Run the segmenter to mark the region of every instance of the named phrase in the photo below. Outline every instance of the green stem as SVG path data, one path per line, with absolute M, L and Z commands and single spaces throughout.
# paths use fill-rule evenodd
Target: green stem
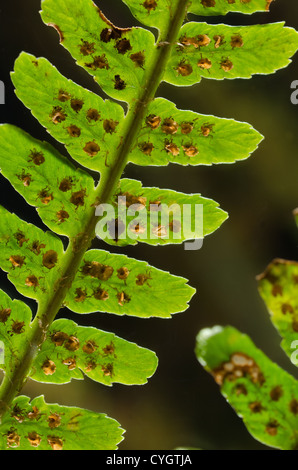
M 70 242 L 64 256 L 64 271 L 53 291 L 53 295 L 44 303 L 40 303 L 34 320 L 31 325 L 30 335 L 27 341 L 27 347 L 11 375 L 5 375 L 0 388 L 0 418 L 9 407 L 15 396 L 19 394 L 29 374 L 33 362 L 46 335 L 47 330 L 55 318 L 62 305 L 84 255 L 89 248 L 95 236 L 95 228 L 98 220 L 93 207 L 89 214 L 88 223 L 84 232 L 80 234 Z M 189 0 L 178 0 L 175 13 L 169 22 L 168 29 L 159 38 L 159 45 L 156 49 L 155 59 L 147 73 L 143 87 L 144 92 L 135 102 L 127 112 L 123 133 L 125 137 L 114 158 L 115 163 L 109 167 L 101 177 L 96 193 L 95 202 L 100 203 L 107 203 L 113 195 L 127 163 L 128 157 L 147 111 L 148 106 L 155 96 L 158 87 L 163 77 L 164 71 L 172 49 L 175 44 L 185 17 Z

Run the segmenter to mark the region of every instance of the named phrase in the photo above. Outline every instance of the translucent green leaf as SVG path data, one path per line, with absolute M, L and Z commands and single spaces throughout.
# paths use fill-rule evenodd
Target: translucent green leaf
M 140 22 L 144 24 L 158 29 L 163 32 L 168 28 L 169 24 L 173 21 L 176 9 L 178 4 L 178 0 L 171 0 L 170 2 L 167 0 L 122 0 L 128 6 L 132 13 Z
M 76 168 L 64 157 L 55 150 L 50 144 L 36 140 L 19 128 L 7 124 L 0 126 L 0 143 L 1 147 L 0 166 L 2 173 L 11 183 L 18 192 L 25 198 L 28 203 L 36 207 L 43 222 L 56 233 L 72 237 L 83 231 L 86 224 L 87 216 L 89 210 L 95 211 L 91 206 L 94 199 L 94 183 L 93 178 L 81 170 Z
M 285 27 L 283 22 L 270 24 L 246 26 L 211 25 L 204 23 L 188 22 L 181 28 L 178 45 L 172 50 L 172 54 L 167 66 L 163 80 L 176 85 L 185 86 L 200 82 L 201 78 L 222 79 L 249 78 L 254 74 L 270 74 L 281 68 L 285 67 L 291 62 L 289 58 L 295 53 L 298 47 L 298 33 L 292 28 Z
M 27 339 L 31 321 L 32 313 L 29 307 L 21 301 L 17 300 L 13 300 L 4 292 L 0 289 L 0 341 L 4 343 L 3 353 L 0 357 L 0 368 L 6 371 L 8 375 L 20 362 L 20 358 L 23 350 L 26 348 L 28 339 Z
M 156 98 L 149 106 L 146 117 L 136 143 L 129 156 L 129 161 L 139 165 L 166 165 L 170 162 L 185 165 L 208 165 L 220 163 L 230 163 L 247 158 L 257 147 L 263 137 L 251 125 L 231 119 L 224 119 L 208 115 L 203 115 L 190 111 L 185 111 L 177 109 L 174 103 L 162 98 Z
M 106 19 L 99 9 L 91 0 L 42 0 L 42 18 L 44 22 L 56 28 L 59 32 L 62 45 L 68 49 L 79 65 L 83 67 L 92 75 L 106 93 L 118 100 L 130 102 L 140 93 L 147 63 L 151 62 L 155 40 L 152 33 L 141 28 L 131 28 L 123 29 L 115 27 L 111 22 Z
M 242 419 L 249 432 L 257 439 L 263 443 L 273 447 L 286 450 L 297 449 L 298 443 L 298 385 L 296 380 L 289 374 L 274 363 L 261 351 L 257 348 L 248 336 L 231 327 L 222 328 L 218 326 L 211 329 L 204 329 L 197 335 L 196 352 L 198 360 L 213 376 L 221 388 L 221 392 Z
M 192 0 L 188 9 L 191 12 L 201 16 L 202 15 L 208 16 L 217 15 L 224 15 L 230 12 L 237 12 L 247 14 L 251 14 L 258 11 L 268 11 L 271 3 L 274 0 Z
M 146 384 L 148 378 L 152 376 L 157 366 L 157 359 L 154 352 L 120 338 L 113 334 L 90 327 L 82 327 L 67 319 L 60 319 L 53 322 L 47 334 L 47 339 L 42 345 L 41 349 L 32 367 L 31 378 L 37 381 L 55 383 L 67 383 L 73 378 L 79 379 L 83 377 L 82 372 L 95 381 L 108 385 L 115 383 L 120 383 L 128 385 Z
M 298 345 L 298 263 L 293 261 L 288 261 L 280 259 L 275 259 L 266 269 L 263 274 L 258 276 L 258 283 L 259 291 L 268 309 L 272 322 L 279 332 L 282 338 L 281 345 L 294 364 L 298 366 L 298 362 L 295 351 Z
M 36 397 L 30 402 L 27 396 L 19 396 L 13 402 L 9 411 L 5 414 L 0 427 L 0 450 L 115 450 L 122 440 L 123 429 L 120 428 L 119 423 L 105 414 L 97 413 L 77 407 L 69 407 L 45 403 L 43 396 Z
M 124 255 L 112 254 L 102 250 L 88 250 L 85 255 L 76 277 L 65 299 L 65 306 L 78 313 L 103 312 L 141 317 L 157 317 L 168 318 L 172 314 L 184 311 L 188 308 L 188 303 L 195 292 L 195 289 L 186 284 L 187 280 L 149 266 L 146 262 L 129 258 Z
M 154 245 L 180 243 L 186 240 L 201 239 L 216 230 L 227 218 L 227 213 L 220 209 L 216 202 L 202 197 L 198 194 L 186 194 L 164 189 L 143 187 L 140 181 L 128 179 L 122 179 L 111 201 L 113 205 L 109 205 L 104 212 L 105 205 L 97 207 L 97 216 L 101 212 L 104 216 L 98 224 L 97 235 L 108 243 L 119 246 L 134 245 L 140 242 Z
M 33 225 L 25 222 L 15 215 L 0 206 L 0 265 L 2 269 L 8 273 L 8 277 L 20 293 L 28 297 L 36 299 L 45 298 L 51 295 L 54 287 L 59 275 L 61 262 L 64 253 L 62 243 L 60 239 L 50 232 L 45 232 Z
M 110 164 L 109 154 L 111 149 L 118 146 L 120 141 L 119 130 L 124 115 L 123 108 L 119 105 L 109 100 L 104 101 L 101 97 L 87 90 L 62 76 L 50 62 L 43 58 L 37 58 L 26 53 L 21 53 L 15 63 L 15 68 L 12 74 L 12 80 L 16 88 L 16 96 L 30 109 L 32 113 L 54 138 L 65 145 L 71 157 L 87 168 L 102 171 Z

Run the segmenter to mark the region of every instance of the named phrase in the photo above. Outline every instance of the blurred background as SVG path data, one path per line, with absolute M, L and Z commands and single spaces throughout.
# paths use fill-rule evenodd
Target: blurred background
M 211 376 L 201 366 L 194 355 L 195 339 L 200 329 L 218 324 L 234 326 L 251 336 L 254 342 L 274 361 L 297 377 L 298 373 L 280 348 L 280 338 L 271 323 L 265 307 L 257 291 L 256 275 L 262 272 L 274 257 L 298 260 L 298 234 L 292 214 L 293 209 L 298 206 L 298 106 L 291 103 L 291 82 L 298 79 L 298 54 L 288 67 L 268 76 L 255 76 L 249 80 L 220 81 L 204 80 L 194 87 L 178 88 L 165 84 L 160 85 L 158 94 L 175 102 L 179 108 L 248 122 L 265 136 L 265 140 L 248 160 L 231 165 L 187 167 L 182 168 L 177 165 L 159 168 L 127 166 L 125 176 L 141 180 L 147 186 L 154 185 L 188 193 L 200 193 L 219 202 L 221 207 L 229 213 L 229 218 L 220 229 L 205 239 L 202 249 L 197 251 L 185 251 L 182 246 L 150 247 L 146 245 L 121 249 L 106 247 L 110 251 L 120 252 L 146 261 L 156 267 L 187 278 L 197 291 L 188 310 L 175 315 L 170 320 L 121 317 L 99 313 L 80 316 L 65 309 L 60 311 L 59 317 L 66 316 L 83 325 L 101 328 L 155 351 L 159 359 L 159 368 L 145 386 L 126 386 L 118 384 L 107 387 L 87 379 L 59 386 L 28 382 L 23 392 L 33 397 L 44 393 L 46 402 L 85 407 L 98 412 L 104 412 L 118 420 L 126 431 L 124 440 L 120 445 L 121 450 L 168 450 L 182 445 L 212 450 L 262 450 L 267 448 L 253 439 L 240 420 L 221 395 Z M 0 121 L 17 125 L 37 138 L 49 141 L 65 155 L 65 150 L 53 140 L 15 96 L 9 74 L 19 53 L 24 51 L 47 58 L 67 77 L 97 93 L 104 95 L 87 72 L 77 67 L 68 52 L 59 45 L 57 31 L 43 24 L 39 14 L 41 0 L 9 1 L 1 0 L 0 7 L 0 78 L 5 84 L 5 105 L 0 105 Z M 209 22 L 239 25 L 285 21 L 286 25 L 298 29 L 298 4 L 293 1 L 276 0 L 272 3 L 271 12 L 248 16 L 236 14 L 210 18 Z M 34 209 L 26 204 L 1 175 L 1 204 L 21 217 L 44 228 Z M 139 24 L 120 0 L 95 0 L 97 4 L 114 24 L 123 27 Z M 2 287 L 11 297 L 22 298 L 2 273 L 0 278 Z M 96 240 L 93 247 L 104 248 L 103 243 Z M 35 302 L 25 299 L 35 313 Z

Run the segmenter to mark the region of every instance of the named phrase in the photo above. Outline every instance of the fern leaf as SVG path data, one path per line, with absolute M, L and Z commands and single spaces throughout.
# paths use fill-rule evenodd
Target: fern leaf
M 0 450 L 7 450 L 101 450 L 115 450 L 122 439 L 123 430 L 119 427 L 119 423 L 103 414 L 93 412 L 76 407 L 69 407 L 46 403 L 43 396 L 36 397 L 31 402 L 27 396 L 19 396 L 12 402 L 9 412 L 6 413 L 1 425 Z
M 54 383 L 67 383 L 73 378 L 82 380 L 84 374 L 95 381 L 108 385 L 115 383 L 120 383 L 128 385 L 146 384 L 148 378 L 152 376 L 157 366 L 157 359 L 155 354 L 151 351 L 124 340 L 111 333 L 106 332 L 90 327 L 81 327 L 72 321 L 64 319 L 60 319 L 53 322 L 47 334 L 47 338 L 42 345 L 41 349 L 33 364 L 30 376 L 34 381 Z
M 8 277 L 15 286 L 18 291 L 25 296 L 38 300 L 50 297 L 61 272 L 62 259 L 64 252 L 61 240 L 51 232 L 45 232 L 33 225 L 21 220 L 20 218 L 0 206 L 0 265 L 2 269 L 8 273 Z
M 122 101 L 132 102 L 142 90 L 142 85 L 145 79 L 146 65 L 151 62 L 155 47 L 155 40 L 152 33 L 142 28 L 129 28 L 123 29 L 115 27 L 90 0 L 77 0 L 74 5 L 73 0 L 43 0 L 41 17 L 45 23 L 55 27 L 59 32 L 62 45 L 67 48 L 78 64 L 90 73 L 108 95 Z
M 293 261 L 289 261 L 281 259 L 275 259 L 268 266 L 264 272 L 258 276 L 258 285 L 260 294 L 263 299 L 271 317 L 272 322 L 279 332 L 282 338 L 281 345 L 289 357 L 293 354 L 293 343 L 298 340 L 298 263 Z
M 298 385 L 296 380 L 284 370 L 274 363 L 261 351 L 257 348 L 248 336 L 231 327 L 221 327 L 217 326 L 211 329 L 206 328 L 200 331 L 197 337 L 196 354 L 199 361 L 213 376 L 221 388 L 221 392 L 242 419 L 249 432 L 257 439 L 263 443 L 273 447 L 285 450 L 292 450 L 297 449 L 298 441 Z
M 164 189 L 143 187 L 141 182 L 122 178 L 119 183 L 110 205 L 99 205 L 96 209 L 97 215 L 106 214 L 99 221 L 97 225 L 97 236 L 110 244 L 119 246 L 134 245 L 140 242 L 154 245 L 179 243 L 193 239 L 201 239 L 218 229 L 228 216 L 226 212 L 219 208 L 217 203 L 212 200 L 204 198 L 197 194 L 186 194 Z
M 123 119 L 123 110 L 121 106 L 109 100 L 104 101 L 101 97 L 87 90 L 62 76 L 50 62 L 43 58 L 38 58 L 23 52 L 16 61 L 12 80 L 16 88 L 16 94 L 54 138 L 65 145 L 72 158 L 87 168 L 101 171 L 111 164 L 109 156 L 110 149 L 118 146 L 120 142 L 119 125 Z
M 292 28 L 284 27 L 284 22 L 263 25 L 243 26 L 211 25 L 204 23 L 188 22 L 181 28 L 178 45 L 173 49 L 171 57 L 167 65 L 164 80 L 174 85 L 185 86 L 200 82 L 201 78 L 220 79 L 250 78 L 254 74 L 270 74 L 279 69 L 286 67 L 290 62 L 289 58 L 296 52 L 298 45 L 298 33 Z
M 146 318 L 153 316 L 167 318 L 173 314 L 186 310 L 190 300 L 195 293 L 195 289 L 186 284 L 187 280 L 149 266 L 146 262 L 136 260 L 120 254 L 111 254 L 103 250 L 88 250 L 85 255 L 78 272 L 65 299 L 65 305 L 70 309 L 78 313 L 106 312 L 121 315 L 129 315 Z
M 247 158 L 257 147 L 264 137 L 248 124 L 230 119 L 224 119 L 208 115 L 203 115 L 190 111 L 185 111 L 177 109 L 174 103 L 162 98 L 157 98 L 150 104 L 136 143 L 129 156 L 129 161 L 139 165 L 167 165 L 171 162 L 182 165 L 208 165 L 222 163 L 230 163 Z
M 17 127 L 7 124 L 0 126 L 0 138 L 1 146 L 0 165 L 2 174 L 10 181 L 13 186 L 25 199 L 28 203 L 35 207 L 44 223 L 57 234 L 73 237 L 84 230 L 90 212 L 94 213 L 93 203 L 95 198 L 94 181 L 92 177 L 80 169 L 77 169 L 50 144 L 35 139 Z M 60 168 L 58 174 L 56 168 Z

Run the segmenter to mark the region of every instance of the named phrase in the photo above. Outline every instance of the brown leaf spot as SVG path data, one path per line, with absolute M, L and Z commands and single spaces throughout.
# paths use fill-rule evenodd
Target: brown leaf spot
M 27 416 L 28 416 L 29 419 L 39 419 L 40 415 L 40 412 L 36 406 L 33 406 L 32 409 L 32 411 L 28 412 Z
M 138 145 L 139 149 L 146 155 L 151 155 L 152 152 L 154 148 L 154 145 L 150 142 L 143 142 Z
M 143 274 L 138 274 L 136 277 L 136 284 L 139 286 L 143 286 L 149 279 L 153 279 L 149 276 L 151 275 Z
M 133 61 L 136 67 L 140 67 L 143 68 L 145 63 L 145 56 L 144 52 L 140 51 L 139 52 L 132 54 L 129 56 L 132 61 Z
M 284 303 L 283 305 L 282 303 L 281 310 L 284 315 L 288 313 L 292 314 L 294 313 L 294 309 L 290 304 Z
M 62 346 L 63 344 L 69 337 L 67 333 L 58 331 L 52 334 L 51 337 L 52 343 L 53 341 L 56 346 Z
M 84 199 L 86 196 L 86 189 L 82 190 L 72 193 L 70 200 L 70 202 L 76 206 L 77 208 L 80 206 L 84 206 L 85 202 L 84 203 Z
M 94 141 L 87 142 L 84 148 L 83 149 L 86 154 L 91 157 L 95 156 L 100 150 L 100 148 L 98 144 L 93 140 Z
M 72 335 L 70 336 L 69 336 L 67 340 L 64 344 L 64 346 L 67 350 L 72 351 L 77 351 L 75 350 L 79 349 L 80 345 L 79 339 Z
M 27 187 L 29 186 L 32 180 L 31 174 L 27 173 L 25 173 L 25 170 L 22 170 L 22 174 L 16 175 L 20 181 L 22 181 L 24 186 Z
M 122 267 L 117 270 L 117 277 L 122 280 L 126 280 L 129 274 L 129 270 L 125 267 Z
M 52 429 L 57 427 L 60 426 L 61 422 L 61 417 L 60 415 L 56 413 L 51 413 L 53 414 L 50 414 L 47 420 L 48 422 L 48 426 Z
M 188 134 L 192 132 L 193 128 L 193 123 L 189 122 L 182 122 L 180 126 L 181 128 L 181 133 L 184 134 Z
M 75 125 L 70 125 L 72 126 L 67 127 L 67 130 L 70 136 L 73 137 L 79 137 L 81 135 L 81 131 L 80 128 Z
M 103 364 L 102 369 L 104 376 L 112 376 L 113 374 L 113 364 L 106 364 L 108 365 L 104 365 Z
M 121 307 L 122 306 L 126 303 L 129 303 L 131 299 L 125 292 L 121 292 L 117 294 L 118 303 Z
M 215 7 L 216 3 L 215 0 L 201 0 L 201 5 L 202 3 L 203 7 L 207 7 L 207 8 L 211 7 Z
M 295 319 L 292 323 L 292 327 L 293 331 L 298 332 L 298 321 L 296 320 Z
M 78 47 L 80 48 L 80 51 L 82 55 L 87 56 L 94 53 L 95 51 L 95 42 L 91 43 L 82 39 L 81 38 L 81 43 Z
M 184 76 L 188 76 L 193 72 L 193 68 L 192 68 L 191 64 L 186 63 L 185 59 L 183 59 L 179 62 L 178 66 L 175 69 L 179 75 Z
M 60 191 L 65 192 L 69 191 L 72 187 L 74 183 L 73 182 L 73 178 L 71 177 L 65 177 L 67 178 L 63 178 L 60 183 L 59 188 Z
M 114 88 L 118 90 L 122 90 L 126 88 L 126 83 L 121 79 L 120 75 L 115 75 L 114 80 Z
M 5 323 L 8 319 L 11 313 L 11 309 L 9 308 L 2 308 L 0 311 L 0 323 Z
M 53 450 L 62 450 L 63 446 L 63 442 L 61 438 L 54 436 L 47 436 L 47 440 L 49 445 L 50 445 Z
M 198 148 L 195 146 L 191 144 L 186 144 L 188 145 L 183 146 L 184 153 L 189 157 L 193 157 L 197 155 L 199 152 Z
M 70 358 L 72 357 L 68 358 L 62 361 L 63 365 L 66 365 L 69 370 L 74 370 L 76 367 L 76 362 L 75 358 Z
M 35 275 L 31 275 L 26 278 L 25 284 L 29 287 L 37 287 L 39 284 L 37 277 Z
M 220 46 L 224 44 L 224 36 L 222 35 L 215 35 L 213 38 L 215 43 L 214 46 L 215 48 L 219 48 Z
M 160 224 L 152 228 L 152 233 L 157 236 L 161 238 L 166 237 L 167 235 L 167 230 L 166 226 Z
M 244 376 L 248 376 L 253 383 L 263 384 L 265 380 L 263 375 L 259 367 L 252 358 L 241 352 L 231 354 L 230 361 L 222 363 L 221 365 L 213 370 L 213 375 L 216 382 L 221 386 L 225 380 L 233 381 Z
M 40 166 L 45 161 L 44 154 L 40 151 L 38 151 L 34 149 L 30 151 L 28 162 L 33 162 L 35 165 Z
M 82 109 L 84 103 L 83 100 L 79 99 L 71 99 L 71 100 L 70 104 L 72 109 L 77 113 Z
M 82 302 L 86 299 L 87 295 L 87 291 L 80 288 L 77 288 L 75 292 L 76 295 L 74 299 L 77 302 Z
M 19 246 L 22 247 L 24 242 L 28 242 L 26 241 L 30 240 L 25 238 L 25 234 L 22 232 L 20 231 L 16 233 L 15 232 L 14 236 L 16 239 Z
M 283 295 L 283 290 L 282 286 L 281 286 L 278 284 L 274 284 L 272 288 L 271 293 L 274 297 L 281 296 Z
M 142 4 L 142 5 L 148 12 L 149 13 L 153 10 L 155 10 L 157 6 L 157 0 L 145 0 Z
M 274 436 L 276 435 L 278 431 L 278 427 L 279 425 L 277 421 L 275 420 L 270 420 L 268 424 L 267 424 L 265 429 L 266 433 L 272 436 Z
M 262 412 L 264 408 L 263 408 L 262 404 L 258 401 L 256 401 L 249 404 L 249 406 L 250 410 L 254 413 L 258 413 Z
M 13 255 L 11 256 L 10 256 L 9 260 L 12 264 L 14 268 L 17 267 L 21 268 L 23 266 L 25 258 L 24 256 L 17 255 Z
M 105 301 L 109 298 L 109 296 L 108 292 L 103 289 L 102 290 L 99 286 L 95 291 L 94 289 L 93 295 L 96 300 L 100 300 Z
M 104 54 L 100 56 L 96 56 L 93 58 L 93 62 L 89 63 L 85 63 L 85 66 L 93 70 L 101 69 L 105 69 L 107 70 L 110 68 L 109 65 L 108 61 L 105 55 L 106 54 Z
M 270 392 L 270 398 L 274 401 L 278 401 L 281 397 L 283 395 L 283 391 L 281 386 L 277 385 L 279 386 L 275 386 Z
M 107 355 L 114 355 L 115 351 L 115 346 L 113 342 L 111 342 L 111 343 L 107 345 L 103 348 L 102 349 L 104 354 Z
M 35 432 L 33 431 L 28 433 L 27 438 L 28 439 L 31 446 L 33 447 L 37 447 L 39 446 L 41 441 L 41 437 Z
M 166 151 L 174 156 L 178 156 L 180 152 L 180 151 L 179 147 L 175 144 L 166 140 L 165 143 L 165 147 L 164 147 Z
M 51 360 L 47 359 L 48 360 L 45 360 L 41 367 L 42 367 L 42 369 L 46 376 L 47 375 L 53 375 L 55 373 L 56 367 L 55 363 Z
M 116 42 L 116 43 L 115 47 L 120 54 L 124 54 L 130 50 L 132 49 L 132 48 L 131 44 L 129 40 L 125 38 L 123 38 Z
M 89 361 L 86 365 L 86 369 L 85 367 L 86 372 L 90 372 L 96 368 L 97 364 L 93 361 Z
M 67 115 L 61 107 L 57 106 L 55 106 L 49 116 L 54 124 L 58 124 L 65 120 L 67 116 Z
M 96 109 L 90 108 L 87 112 L 86 117 L 89 122 L 92 121 L 98 121 L 100 118 L 100 114 Z
M 240 34 L 237 34 L 231 37 L 231 47 L 234 48 L 239 48 L 243 47 L 243 40 Z
M 224 72 L 228 72 L 233 69 L 233 65 L 232 61 L 226 58 L 227 59 L 223 59 L 220 63 L 220 66 Z
M 44 188 L 38 193 L 38 197 L 41 201 L 42 203 L 46 205 L 50 203 L 49 202 L 53 200 L 53 193 L 50 194 L 48 188 Z
M 246 396 L 248 393 L 246 387 L 242 384 L 237 384 L 234 389 L 237 396 L 238 396 L 242 394 Z
M 91 354 L 96 351 L 97 346 L 95 342 L 91 340 L 88 340 L 84 345 L 82 349 L 87 354 Z
M 150 114 L 150 115 L 146 117 L 146 125 L 152 129 L 157 129 L 159 126 L 161 122 L 161 118 L 160 117 L 153 114 Z
M 108 280 L 112 275 L 114 270 L 111 266 L 101 264 L 101 263 L 95 261 L 89 262 L 90 261 L 85 262 L 85 263 L 81 271 L 84 275 L 88 275 L 94 278 L 97 278 L 104 281 Z
M 292 413 L 296 416 L 298 413 L 298 400 L 294 398 L 295 399 L 292 399 L 289 405 L 289 409 L 291 413 Z
M 171 118 L 167 118 L 163 121 L 162 128 L 161 126 L 162 132 L 163 132 L 167 134 L 174 134 L 176 133 L 178 129 L 178 125 L 176 121 L 173 121 L 175 120 Z
M 202 58 L 198 61 L 197 66 L 200 68 L 206 70 L 210 69 L 212 66 L 212 62 L 207 58 Z
M 181 222 L 178 220 L 174 220 L 169 223 L 169 229 L 174 233 L 180 233 L 181 231 Z
M 43 266 L 44 266 L 49 269 L 50 269 L 54 268 L 58 260 L 58 256 L 56 251 L 52 250 L 48 250 L 43 256 Z
M 205 137 L 208 137 L 213 130 L 214 124 L 212 124 L 206 123 L 202 125 L 200 130 L 200 134 Z
M 61 210 L 56 213 L 57 218 L 61 223 L 65 222 L 65 220 L 69 218 L 69 214 L 68 212 L 64 210 Z
M 24 330 L 25 322 L 21 321 L 14 321 L 11 328 L 12 329 L 12 333 L 16 334 L 20 334 L 24 332 Z
M 111 134 L 115 132 L 116 128 L 119 123 L 118 121 L 115 121 L 111 119 L 105 119 L 103 122 L 103 127 L 106 133 L 110 133 Z
M 41 250 L 41 249 L 45 248 L 46 245 L 42 243 L 41 243 L 37 240 L 35 241 L 33 241 L 32 246 L 29 248 L 34 254 L 39 255 Z
M 68 101 L 72 97 L 70 97 L 69 93 L 68 93 L 64 90 L 60 89 L 62 90 L 59 90 L 58 97 L 57 97 L 59 101 L 64 102 Z
M 8 431 L 6 435 L 5 433 L 7 445 L 9 447 L 18 447 L 20 444 L 20 437 L 17 433 L 15 429 L 11 427 L 9 431 Z

